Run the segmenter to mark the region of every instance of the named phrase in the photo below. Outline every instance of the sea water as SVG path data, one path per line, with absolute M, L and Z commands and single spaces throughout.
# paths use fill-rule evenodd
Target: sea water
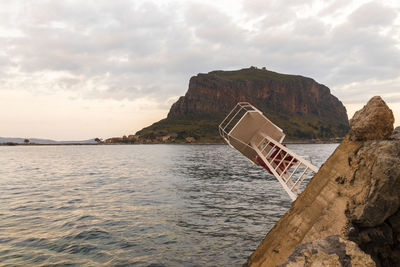
M 252 165 L 247 159 L 226 145 L 117 145 L 99 146 L 30 146 L 0 147 L 0 266 L 203 266 L 241 266 L 268 232 L 290 206 L 290 200 L 275 178 L 260 167 Z M 298 154 L 312 160 L 315 165 L 320 166 L 336 148 L 337 144 L 299 144 L 287 146 Z

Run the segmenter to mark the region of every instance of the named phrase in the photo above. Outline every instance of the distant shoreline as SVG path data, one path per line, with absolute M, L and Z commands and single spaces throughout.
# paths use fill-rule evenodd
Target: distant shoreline
M 0 143 L 0 146 L 92 146 L 103 145 L 107 146 L 112 145 L 110 146 L 117 145 L 228 145 L 222 142 L 218 143 L 183 143 L 185 142 L 179 143 L 64 143 L 56 144 L 52 143 L 46 144 L 29 144 L 17 143 L 13 143 L 7 142 L 9 143 Z M 339 144 L 342 139 L 338 140 L 292 140 L 284 141 L 283 144 L 335 144 Z
M 52 143 L 46 144 L 45 143 L 41 144 L 32 144 L 14 143 L 0 143 L 0 146 L 63 146 L 80 145 L 100 145 L 102 144 L 90 143 L 64 143 L 56 144 Z

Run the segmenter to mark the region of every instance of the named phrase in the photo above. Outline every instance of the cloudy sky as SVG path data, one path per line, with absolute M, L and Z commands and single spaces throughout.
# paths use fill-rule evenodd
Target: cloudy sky
M 217 69 L 228 70 L 256 66 L 279 72 L 308 76 L 325 85 L 344 103 L 350 116 L 374 95 L 381 95 L 395 113 L 396 125 L 400 125 L 400 1 L 358 1 L 344 0 L 328 1 L 276 0 L 229 0 L 165 0 L 161 1 L 129 0 L 52 0 L 0 0 L 0 136 L 49 138 L 63 140 L 118 136 L 130 134 L 166 116 L 171 104 L 187 91 L 189 77 Z

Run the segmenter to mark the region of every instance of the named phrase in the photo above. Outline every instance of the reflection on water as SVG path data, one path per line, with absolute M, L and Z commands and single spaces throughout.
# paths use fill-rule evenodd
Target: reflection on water
M 31 265 L 78 265 L 97 266 L 101 265 L 162 266 L 240 266 L 290 205 L 290 201 L 275 179 L 261 168 L 253 165 L 237 152 L 224 145 L 136 145 L 132 146 L 74 146 L 0 147 L 0 265 L 22 266 Z M 312 157 L 314 164 L 320 166 L 333 151 L 337 145 L 288 145 L 299 155 Z

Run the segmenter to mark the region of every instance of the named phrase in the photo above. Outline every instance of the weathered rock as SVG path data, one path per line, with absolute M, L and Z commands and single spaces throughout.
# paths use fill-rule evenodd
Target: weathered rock
M 361 267 L 371 267 L 376 266 L 370 255 L 367 254 L 360 249 L 356 243 L 342 238 L 338 235 L 330 236 L 323 239 L 308 243 L 298 245 L 293 252 L 281 267 L 294 267 L 313 266 L 317 267 L 326 266 L 336 266 L 340 267 L 344 266 Z
M 393 130 L 394 117 L 392 111 L 388 107 L 384 101 L 378 96 L 374 96 L 376 97 L 371 98 L 367 104 L 360 110 L 355 113 L 353 117 L 350 121 L 350 138 L 353 140 L 375 140 L 384 139 L 391 135 Z
M 186 137 L 185 140 L 187 143 L 192 143 L 196 141 L 197 140 L 193 137 Z
M 363 108 L 362 112 L 356 113 L 352 123 L 353 127 L 350 132 L 328 160 L 323 165 L 288 211 L 270 231 L 254 253 L 250 257 L 247 266 L 275 266 L 283 263 L 300 244 L 323 241 L 317 244 L 324 244 L 330 240 L 325 238 L 338 234 L 342 239 L 352 241 L 362 250 L 372 258 L 377 266 L 400 266 L 400 220 L 399 216 L 400 198 L 400 140 L 395 138 L 396 133 L 388 138 L 390 116 L 382 116 L 382 114 L 391 114 L 389 108 L 381 103 L 381 99 L 375 97 Z M 331 260 L 339 255 L 326 253 L 322 250 L 314 255 L 314 262 L 324 259 Z M 374 118 L 387 118 L 385 123 L 380 122 L 373 128 Z M 360 125 L 364 121 L 368 126 Z M 375 134 L 368 133 L 373 130 Z
M 400 142 L 396 141 L 385 141 L 369 141 L 364 143 L 362 147 L 356 152 L 355 157 L 350 158 L 350 165 L 355 170 L 352 178 L 353 185 L 349 192 L 358 192 L 354 196 L 348 208 L 348 217 L 360 227 L 372 227 L 383 223 L 387 218 L 398 210 L 400 203 Z
M 392 134 L 392 135 L 389 136 L 389 140 L 400 140 L 400 126 L 399 126 L 395 128 Z
M 161 136 L 160 131 L 167 131 L 163 135 L 172 132 L 180 133 L 176 141 L 183 140 L 189 136 L 195 137 L 197 142 L 222 142 L 218 132 L 218 125 L 238 102 L 250 102 L 263 112 L 268 118 L 284 130 L 289 139 L 325 139 L 343 137 L 347 134 L 349 127 L 346 110 L 342 103 L 331 93 L 329 88 L 310 78 L 297 75 L 287 75 L 252 67 L 233 71 L 213 71 L 206 74 L 198 74 L 190 79 L 188 92 L 172 105 L 167 118 L 153 124 L 135 133 L 141 136 L 152 133 L 156 136 Z
M 290 75 L 277 73 L 263 69 L 258 69 L 253 67 L 251 68 L 234 71 L 214 71 L 207 74 L 199 74 L 190 79 L 189 87 L 187 93 L 176 102 L 172 106 L 167 118 L 172 118 L 193 115 L 211 115 L 215 116 L 220 114 L 224 117 L 234 106 L 238 102 L 248 101 L 267 114 L 276 113 L 284 113 L 288 115 L 300 114 L 304 116 L 313 115 L 330 119 L 332 124 L 339 121 L 347 125 L 347 121 L 346 110 L 340 101 L 330 93 L 329 88 L 321 84 L 310 78 L 297 75 Z

